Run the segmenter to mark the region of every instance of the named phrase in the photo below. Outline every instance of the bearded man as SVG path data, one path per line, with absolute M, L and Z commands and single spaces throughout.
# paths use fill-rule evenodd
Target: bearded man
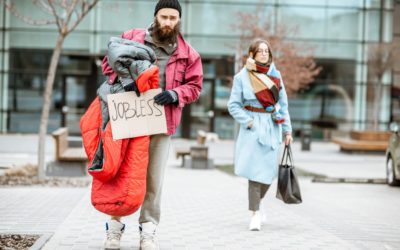
M 187 104 L 196 101 L 199 97 L 202 87 L 203 76 L 201 59 L 199 55 L 183 38 L 180 32 L 181 16 L 182 9 L 178 0 L 159 0 L 155 7 L 153 24 L 147 29 L 133 29 L 123 33 L 122 38 L 132 40 L 143 44 L 153 49 L 157 58 L 156 63 L 159 68 L 160 87 L 163 91 L 153 98 L 156 103 L 165 107 L 168 134 L 151 135 L 150 139 L 149 154 L 149 162 L 146 181 L 146 195 L 140 213 L 139 223 L 140 239 L 140 249 L 145 250 L 159 249 L 156 230 L 160 220 L 161 208 L 160 208 L 164 174 L 167 163 L 169 149 L 171 142 L 171 137 L 175 132 L 180 123 L 183 107 Z M 121 223 L 121 217 L 113 217 L 106 224 L 107 237 L 103 246 L 107 249 L 119 249 L 121 236 L 126 226 Z M 109 65 L 105 56 L 102 67 L 103 74 L 108 76 L 109 85 L 120 81 L 126 85 L 133 79 L 125 79 L 118 77 Z

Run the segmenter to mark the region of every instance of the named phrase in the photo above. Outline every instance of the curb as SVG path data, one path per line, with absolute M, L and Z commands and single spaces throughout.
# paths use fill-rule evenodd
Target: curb
M 387 180 L 384 178 L 343 178 L 325 177 L 314 177 L 312 180 L 312 182 L 323 183 L 343 183 L 362 184 L 387 184 Z
M 36 240 L 36 242 L 28 249 L 31 250 L 40 250 L 50 238 L 51 238 L 52 234 L 43 234 L 43 236 L 42 234 L 38 240 Z

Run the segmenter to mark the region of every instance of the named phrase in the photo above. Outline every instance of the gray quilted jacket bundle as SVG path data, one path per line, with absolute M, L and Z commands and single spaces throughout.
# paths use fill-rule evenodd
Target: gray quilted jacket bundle
M 153 50 L 149 47 L 140 43 L 133 41 L 117 37 L 111 37 L 108 46 L 108 63 L 115 73 L 119 76 L 122 81 L 123 86 L 137 80 L 138 76 L 143 72 L 149 68 L 154 64 L 156 60 L 156 56 Z

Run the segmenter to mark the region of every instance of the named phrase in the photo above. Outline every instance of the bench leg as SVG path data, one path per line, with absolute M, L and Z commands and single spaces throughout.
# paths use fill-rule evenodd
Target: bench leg
M 181 159 L 182 158 L 181 164 L 181 168 L 184 168 L 185 159 L 185 155 L 182 155 Z

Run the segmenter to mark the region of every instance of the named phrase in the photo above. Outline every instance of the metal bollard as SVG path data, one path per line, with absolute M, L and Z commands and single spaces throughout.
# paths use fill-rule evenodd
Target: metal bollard
M 311 143 L 311 129 L 303 129 L 301 133 L 301 150 L 304 151 L 310 151 Z

